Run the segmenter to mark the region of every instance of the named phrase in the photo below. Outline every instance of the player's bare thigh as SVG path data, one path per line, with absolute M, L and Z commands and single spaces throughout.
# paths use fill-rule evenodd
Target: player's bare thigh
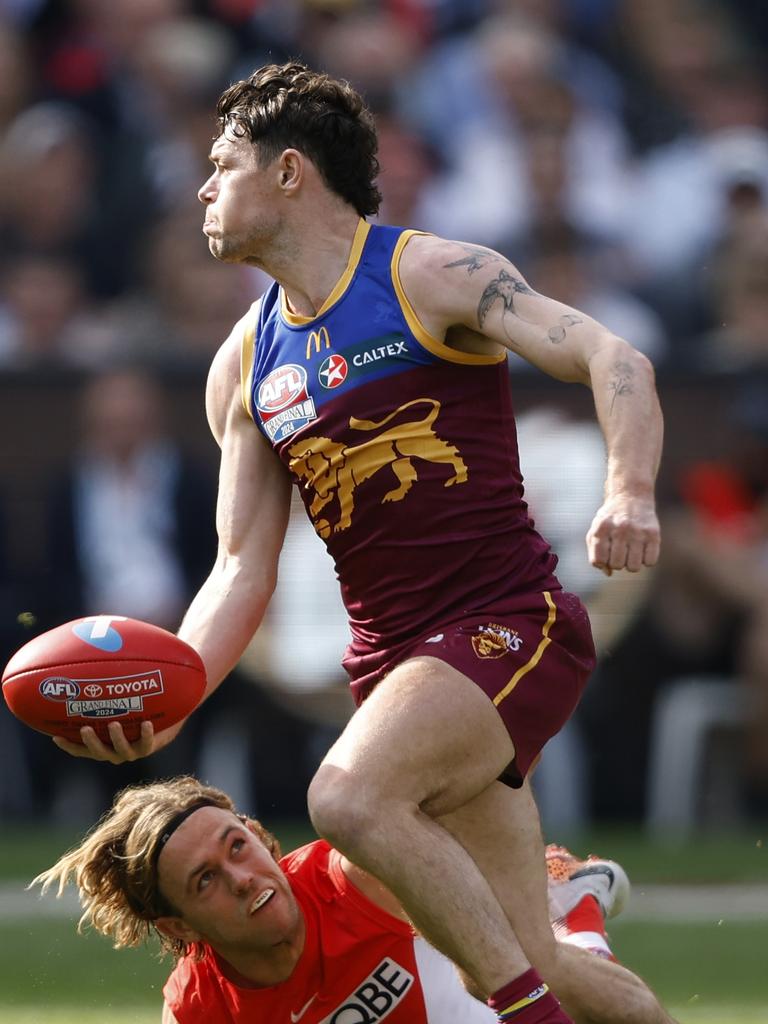
M 435 817 L 460 807 L 483 790 L 504 771 L 514 756 L 514 746 L 492 701 L 473 681 L 439 659 L 418 656 L 396 667 L 379 685 L 356 712 L 325 758 L 320 773 L 332 767 L 348 778 L 360 780 L 371 800 L 406 802 Z

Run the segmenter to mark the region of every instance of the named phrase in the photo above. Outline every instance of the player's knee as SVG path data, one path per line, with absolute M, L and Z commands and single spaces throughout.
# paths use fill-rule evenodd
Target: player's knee
M 368 833 L 367 824 L 371 816 L 369 802 L 363 798 L 359 782 L 339 769 L 329 765 L 323 765 L 318 770 L 310 785 L 308 793 L 308 807 L 310 819 L 318 835 L 327 840 L 331 845 L 349 855 Z

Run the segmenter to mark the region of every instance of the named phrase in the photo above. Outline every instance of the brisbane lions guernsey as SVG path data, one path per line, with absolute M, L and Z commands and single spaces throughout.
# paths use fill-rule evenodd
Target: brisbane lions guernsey
M 470 613 L 490 610 L 517 596 L 559 589 L 550 548 L 533 527 L 524 501 L 506 358 L 459 352 L 425 331 L 402 288 L 398 268 L 402 250 L 413 232 L 359 221 L 346 271 L 314 318 L 291 313 L 282 290 L 276 283 L 257 301 L 243 321 L 242 379 L 244 407 L 297 482 L 308 514 L 334 560 L 353 637 L 344 662 L 354 681 L 361 683 L 377 657 L 382 666 L 389 655 Z
M 321 840 L 292 853 L 280 861 L 303 913 L 306 925 L 305 949 L 291 977 L 281 984 L 264 988 L 243 988 L 225 979 L 214 954 L 209 949 L 202 960 L 182 959 L 164 986 L 165 1001 L 180 1024 L 376 1024 L 493 1024 L 497 1016 L 463 989 L 454 965 L 413 933 L 411 928 L 367 899 L 343 874 L 340 855 Z

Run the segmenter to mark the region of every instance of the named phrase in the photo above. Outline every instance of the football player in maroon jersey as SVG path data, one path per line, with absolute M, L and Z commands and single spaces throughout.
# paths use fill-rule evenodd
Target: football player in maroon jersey
M 553 1024 L 571 1019 L 662 1024 L 669 1019 L 650 992 L 605 959 L 580 957 L 554 941 L 547 914 L 545 858 L 538 817 L 526 775 L 544 745 L 571 716 L 595 661 L 585 608 L 556 580 L 556 560 L 530 520 L 524 501 L 506 356 L 510 350 L 556 378 L 590 387 L 608 451 L 605 495 L 587 536 L 587 556 L 598 571 L 636 571 L 658 560 L 659 530 L 653 495 L 663 430 L 652 367 L 643 355 L 585 314 L 535 292 L 505 255 L 487 249 L 366 221 L 378 206 L 375 128 L 360 98 L 349 85 L 295 63 L 267 66 L 226 90 L 218 102 L 219 132 L 210 152 L 214 170 L 200 190 L 210 251 L 220 260 L 258 266 L 275 282 L 241 319 L 213 361 L 207 392 L 209 422 L 222 451 L 216 564 L 186 614 L 180 633 L 204 658 L 211 693 L 235 665 L 259 624 L 275 584 L 293 481 L 336 565 L 353 637 L 344 658 L 358 708 L 309 786 L 309 810 L 318 833 L 394 892 L 419 931 L 473 979 L 502 1022 Z M 174 738 L 177 728 L 157 735 L 149 724 L 133 746 L 113 724 L 111 747 L 84 728 L 82 746 L 60 742 L 67 752 L 116 762 L 145 756 Z

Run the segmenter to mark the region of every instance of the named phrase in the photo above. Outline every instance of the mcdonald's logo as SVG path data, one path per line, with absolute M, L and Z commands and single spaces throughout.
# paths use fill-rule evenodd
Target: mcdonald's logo
M 329 334 L 327 327 L 323 326 L 317 331 L 313 330 L 308 334 L 306 349 L 306 358 L 309 362 L 311 358 L 313 344 L 315 353 L 319 353 L 324 344 L 325 349 L 329 349 L 331 345 Z

